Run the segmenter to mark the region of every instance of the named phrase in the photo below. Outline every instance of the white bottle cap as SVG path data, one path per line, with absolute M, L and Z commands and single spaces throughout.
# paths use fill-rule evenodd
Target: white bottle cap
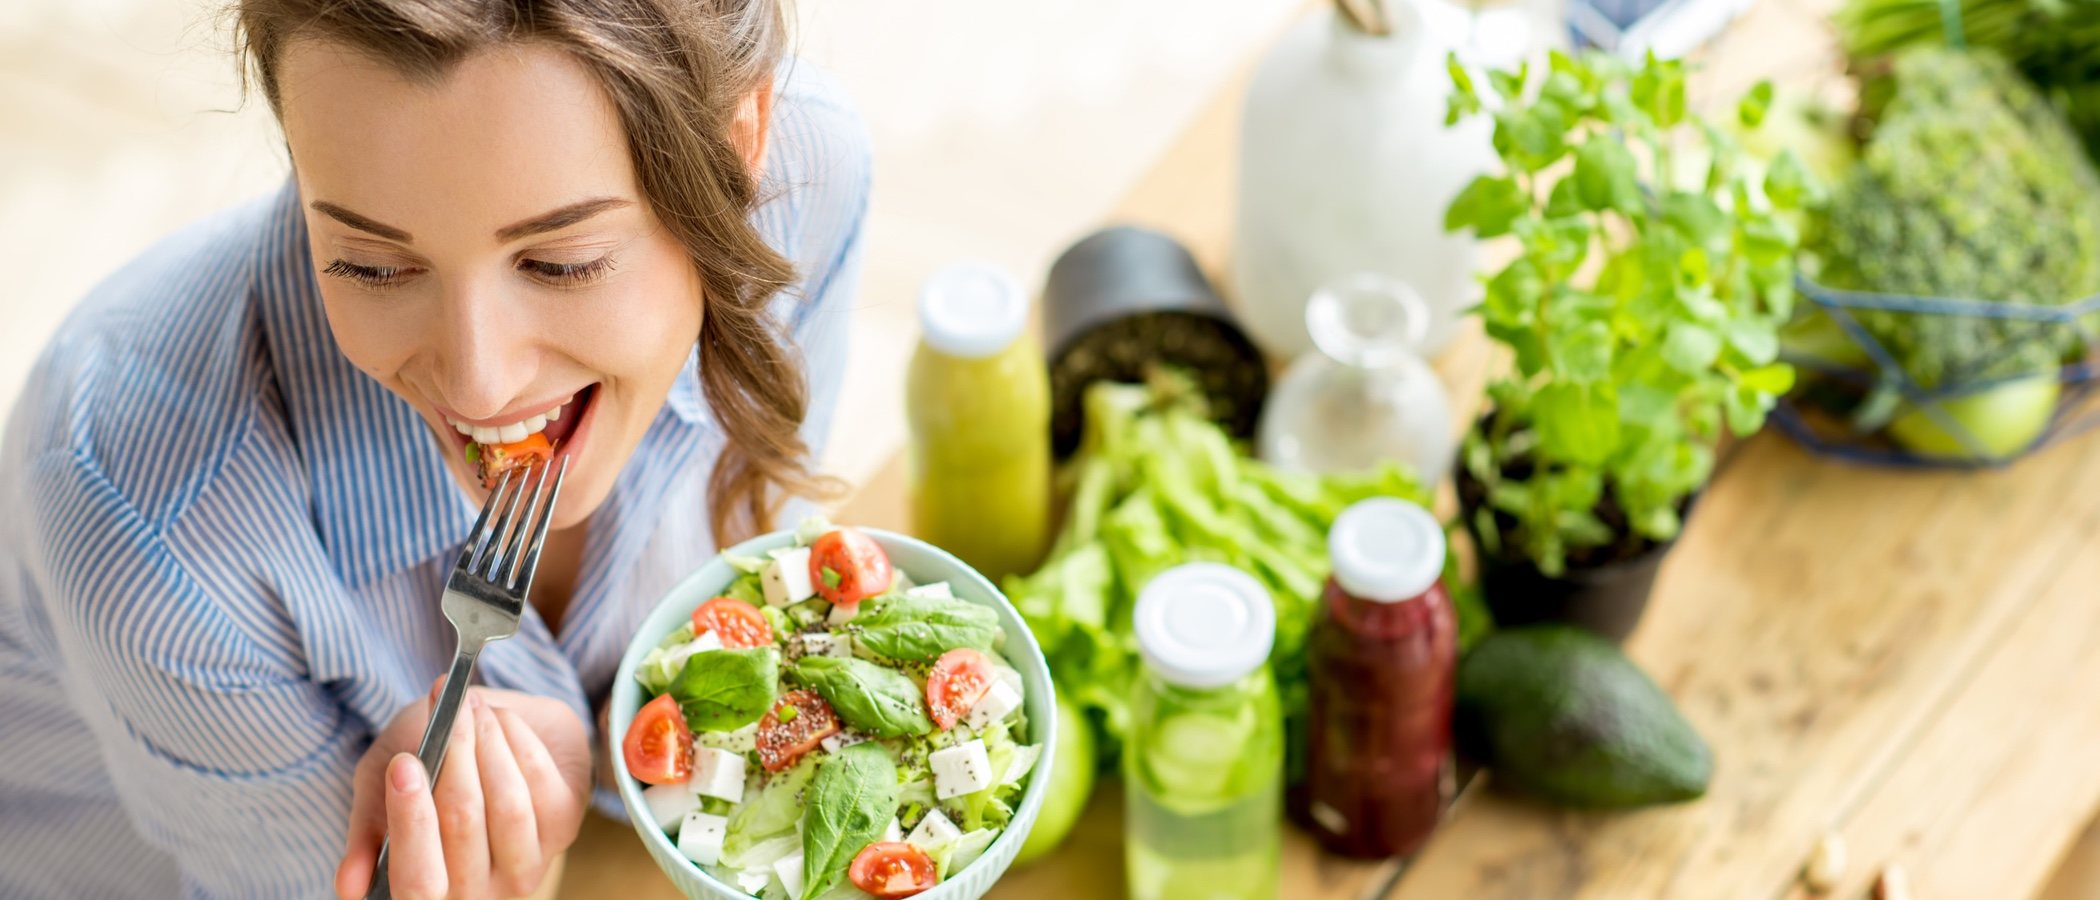
M 1011 345 L 1026 327 L 1030 301 L 1015 278 L 1002 268 L 983 262 L 954 263 L 934 273 L 923 286 L 917 305 L 924 341 L 934 349 L 950 356 L 975 359 L 991 356 Z
M 1425 593 L 1442 574 L 1447 548 L 1442 528 L 1428 512 L 1416 504 L 1393 498 L 1373 498 L 1351 505 L 1336 520 L 1329 533 L 1329 551 L 1335 579 L 1348 595 L 1370 601 L 1390 603 L 1411 599 Z
M 1164 680 L 1187 688 L 1215 688 L 1236 682 L 1266 662 L 1274 642 L 1275 612 L 1272 598 L 1260 582 L 1239 569 L 1219 563 L 1193 563 L 1179 566 L 1155 576 L 1141 591 L 1134 613 L 1135 631 L 1142 657 Z

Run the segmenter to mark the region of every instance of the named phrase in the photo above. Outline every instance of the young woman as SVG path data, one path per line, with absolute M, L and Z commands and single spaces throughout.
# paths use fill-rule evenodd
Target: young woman
M 79 307 L 46 351 L 5 432 L 0 469 L 0 897 L 363 896 L 382 837 L 390 836 L 394 897 L 510 897 L 535 891 L 574 837 L 591 790 L 598 713 L 623 648 L 654 599 L 722 544 L 768 528 L 784 500 L 824 490 L 811 467 L 838 385 L 868 181 L 865 133 L 834 87 L 784 56 L 784 14 L 775 0 L 241 0 L 235 10 L 248 66 L 283 127 L 293 172 L 279 194 L 180 233 L 112 277 Z M 484 495 L 467 450 L 542 432 L 570 462 L 558 515 L 519 634 L 487 647 L 435 789 L 412 754 L 454 642 L 437 598 Z

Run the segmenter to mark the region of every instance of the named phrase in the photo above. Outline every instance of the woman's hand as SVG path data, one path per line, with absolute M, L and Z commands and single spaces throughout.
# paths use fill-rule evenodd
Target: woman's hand
M 537 889 L 549 866 L 575 839 L 586 804 L 591 759 L 584 725 L 567 706 L 555 700 L 474 686 L 460 712 L 434 792 L 415 754 L 435 692 L 400 712 L 375 741 L 356 769 L 348 845 L 334 882 L 338 897 L 355 900 L 367 892 L 381 841 L 390 838 L 389 875 L 393 896 L 399 899 L 521 897 Z

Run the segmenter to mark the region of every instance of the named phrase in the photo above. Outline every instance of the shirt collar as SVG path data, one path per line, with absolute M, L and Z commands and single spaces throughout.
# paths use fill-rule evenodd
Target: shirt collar
M 296 183 L 288 178 L 272 205 L 256 258 L 256 292 L 261 323 L 301 463 L 308 483 L 315 527 L 338 572 L 353 589 L 424 562 L 455 548 L 469 530 L 477 511 L 454 483 L 423 419 L 411 406 L 351 364 L 333 337 L 318 292 Z

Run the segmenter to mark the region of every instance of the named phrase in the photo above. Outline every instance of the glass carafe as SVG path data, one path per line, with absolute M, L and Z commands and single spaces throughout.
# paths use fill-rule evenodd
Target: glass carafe
M 1428 326 L 1428 309 L 1420 294 L 1405 282 L 1383 275 L 1359 273 L 1316 290 L 1306 309 L 1307 326 L 1317 350 L 1297 359 L 1278 382 L 1267 401 L 1258 437 L 1262 458 L 1280 467 L 1315 472 L 1352 472 L 1372 469 L 1390 460 L 1408 464 L 1427 486 L 1436 484 L 1450 468 L 1455 445 L 1449 402 L 1440 379 L 1422 358 L 1418 349 Z

